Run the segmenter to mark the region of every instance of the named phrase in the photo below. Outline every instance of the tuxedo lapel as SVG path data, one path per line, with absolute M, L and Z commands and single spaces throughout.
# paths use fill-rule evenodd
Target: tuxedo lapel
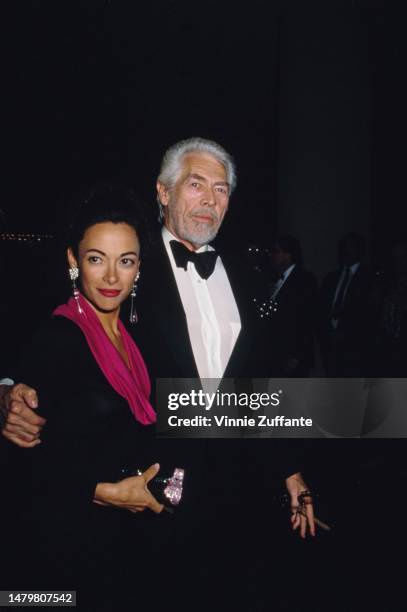
M 254 340 L 253 335 L 250 331 L 250 321 L 252 317 L 249 310 L 252 297 L 246 283 L 241 281 L 244 276 L 243 268 L 235 263 L 231 258 L 221 253 L 222 262 L 225 268 L 238 309 L 241 321 L 241 330 L 234 347 L 224 374 L 224 378 L 229 378 L 243 376 L 247 369 L 248 363 L 253 355 L 253 344 Z
M 153 312 L 155 324 L 159 327 L 158 332 L 160 340 L 166 344 L 166 348 L 170 351 L 172 357 L 178 365 L 179 369 L 185 377 L 197 377 L 198 375 L 189 336 L 186 317 L 168 256 L 165 249 L 162 239 L 158 239 L 154 251 L 154 255 L 145 262 L 145 271 L 149 286 L 146 292 L 150 297 L 155 295 L 149 304 L 145 304 L 145 308 L 149 308 Z M 155 347 L 158 351 L 165 348 Z
M 161 364 L 157 371 L 177 371 L 179 377 L 192 378 L 199 378 L 190 340 L 186 318 L 178 288 L 162 238 L 158 235 L 150 256 L 142 262 L 143 284 L 140 285 L 140 323 L 144 332 L 144 349 L 149 358 L 152 373 L 156 371 L 155 364 Z M 239 263 L 222 253 L 221 258 L 227 274 L 238 309 L 242 327 L 229 360 L 224 376 L 232 378 L 241 376 L 250 370 L 254 354 L 254 339 L 251 326 L 253 316 L 250 310 L 251 295 L 248 283 L 243 280 L 247 276 Z M 164 355 L 167 366 L 162 366 Z M 171 363 L 177 364 L 176 368 L 171 366 Z

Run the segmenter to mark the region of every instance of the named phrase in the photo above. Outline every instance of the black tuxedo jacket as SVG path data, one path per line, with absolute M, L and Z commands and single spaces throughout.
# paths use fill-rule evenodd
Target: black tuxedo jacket
M 356 348 L 367 342 L 371 328 L 371 309 L 369 301 L 372 284 L 372 274 L 367 267 L 361 265 L 351 279 L 346 293 L 341 316 L 338 321 L 337 332 L 341 336 L 343 345 Z M 323 347 L 330 344 L 330 338 L 332 334 L 332 307 L 336 289 L 342 273 L 342 267 L 328 274 L 321 285 L 320 298 L 320 336 Z
M 149 255 L 141 264 L 142 281 L 136 298 L 139 321 L 134 327 L 134 335 L 149 369 L 151 378 L 199 378 L 189 336 L 186 317 L 168 256 L 162 238 L 157 236 Z M 272 375 L 267 353 L 267 348 L 262 331 L 255 316 L 253 301 L 254 290 L 251 281 L 251 276 L 240 260 L 222 253 L 221 257 L 227 273 L 239 311 L 242 327 L 224 375 L 225 378 L 249 377 L 268 377 Z
M 133 326 L 134 337 L 145 359 L 153 385 L 156 378 L 199 378 L 189 337 L 185 313 L 168 256 L 161 236 L 157 236 L 148 256 L 141 263 L 142 282 L 136 299 L 139 322 Z M 186 467 L 195 474 L 192 485 L 198 485 L 216 473 L 220 496 L 227 493 L 232 498 L 241 487 L 241 470 L 252 475 L 267 474 L 268 479 L 273 476 L 279 480 L 300 470 L 298 455 L 300 444 L 295 440 L 239 439 L 194 439 L 161 440 L 161 461 Z M 252 296 L 257 294 L 251 284 L 252 275 L 235 256 L 222 253 L 222 258 L 239 310 L 242 327 L 227 367 L 224 377 L 242 379 L 272 377 L 267 338 L 255 315 Z M 205 486 L 192 486 L 195 496 L 198 489 L 197 501 Z
M 306 375 L 314 364 L 314 335 L 317 301 L 317 283 L 312 273 L 297 265 L 286 280 L 275 298 L 277 310 L 273 314 L 269 321 L 271 334 L 270 341 L 273 348 L 273 358 L 276 364 L 275 369 L 282 374 L 301 377 Z M 287 360 L 293 358 L 297 359 L 299 364 L 295 372 L 287 372 L 285 365 Z

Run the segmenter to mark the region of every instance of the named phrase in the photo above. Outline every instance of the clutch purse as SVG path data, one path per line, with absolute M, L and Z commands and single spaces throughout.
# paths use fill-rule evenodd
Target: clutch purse
M 183 468 L 175 468 L 171 477 L 165 478 L 158 476 L 151 481 L 148 486 L 149 490 L 158 501 L 163 504 L 165 509 L 168 511 L 174 511 L 175 507 L 179 505 L 182 499 L 184 475 L 185 473 Z
M 157 500 L 160 503 L 164 505 L 164 509 L 168 512 L 173 513 L 175 509 L 180 503 L 182 499 L 185 470 L 181 468 L 175 468 L 172 475 L 167 477 L 157 476 L 148 483 L 148 489 Z M 120 469 L 120 477 L 118 480 L 133 476 L 140 476 L 144 473 L 140 469 L 132 470 L 126 468 Z

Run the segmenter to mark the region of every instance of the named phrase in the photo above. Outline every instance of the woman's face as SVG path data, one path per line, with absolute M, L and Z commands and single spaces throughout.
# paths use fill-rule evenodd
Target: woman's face
M 87 229 L 79 245 L 77 261 L 71 249 L 67 252 L 69 267 L 78 266 L 80 274 L 79 279 L 83 294 L 95 308 L 106 313 L 117 310 L 130 293 L 139 269 L 140 244 L 135 230 L 125 223 L 102 222 L 94 225 Z

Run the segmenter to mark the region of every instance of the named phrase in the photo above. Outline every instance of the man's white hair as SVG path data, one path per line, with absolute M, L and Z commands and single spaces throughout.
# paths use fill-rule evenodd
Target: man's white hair
M 236 168 L 233 159 L 222 146 L 213 141 L 197 137 L 193 137 L 188 139 L 177 142 L 168 149 L 164 155 L 161 166 L 158 181 L 164 185 L 168 190 L 174 186 L 181 174 L 183 160 L 186 155 L 192 153 L 205 153 L 210 155 L 225 167 L 227 182 L 229 183 L 230 195 L 235 188 L 237 181 Z M 160 219 L 163 220 L 163 210 L 161 202 L 158 197 L 158 201 L 160 212 Z

